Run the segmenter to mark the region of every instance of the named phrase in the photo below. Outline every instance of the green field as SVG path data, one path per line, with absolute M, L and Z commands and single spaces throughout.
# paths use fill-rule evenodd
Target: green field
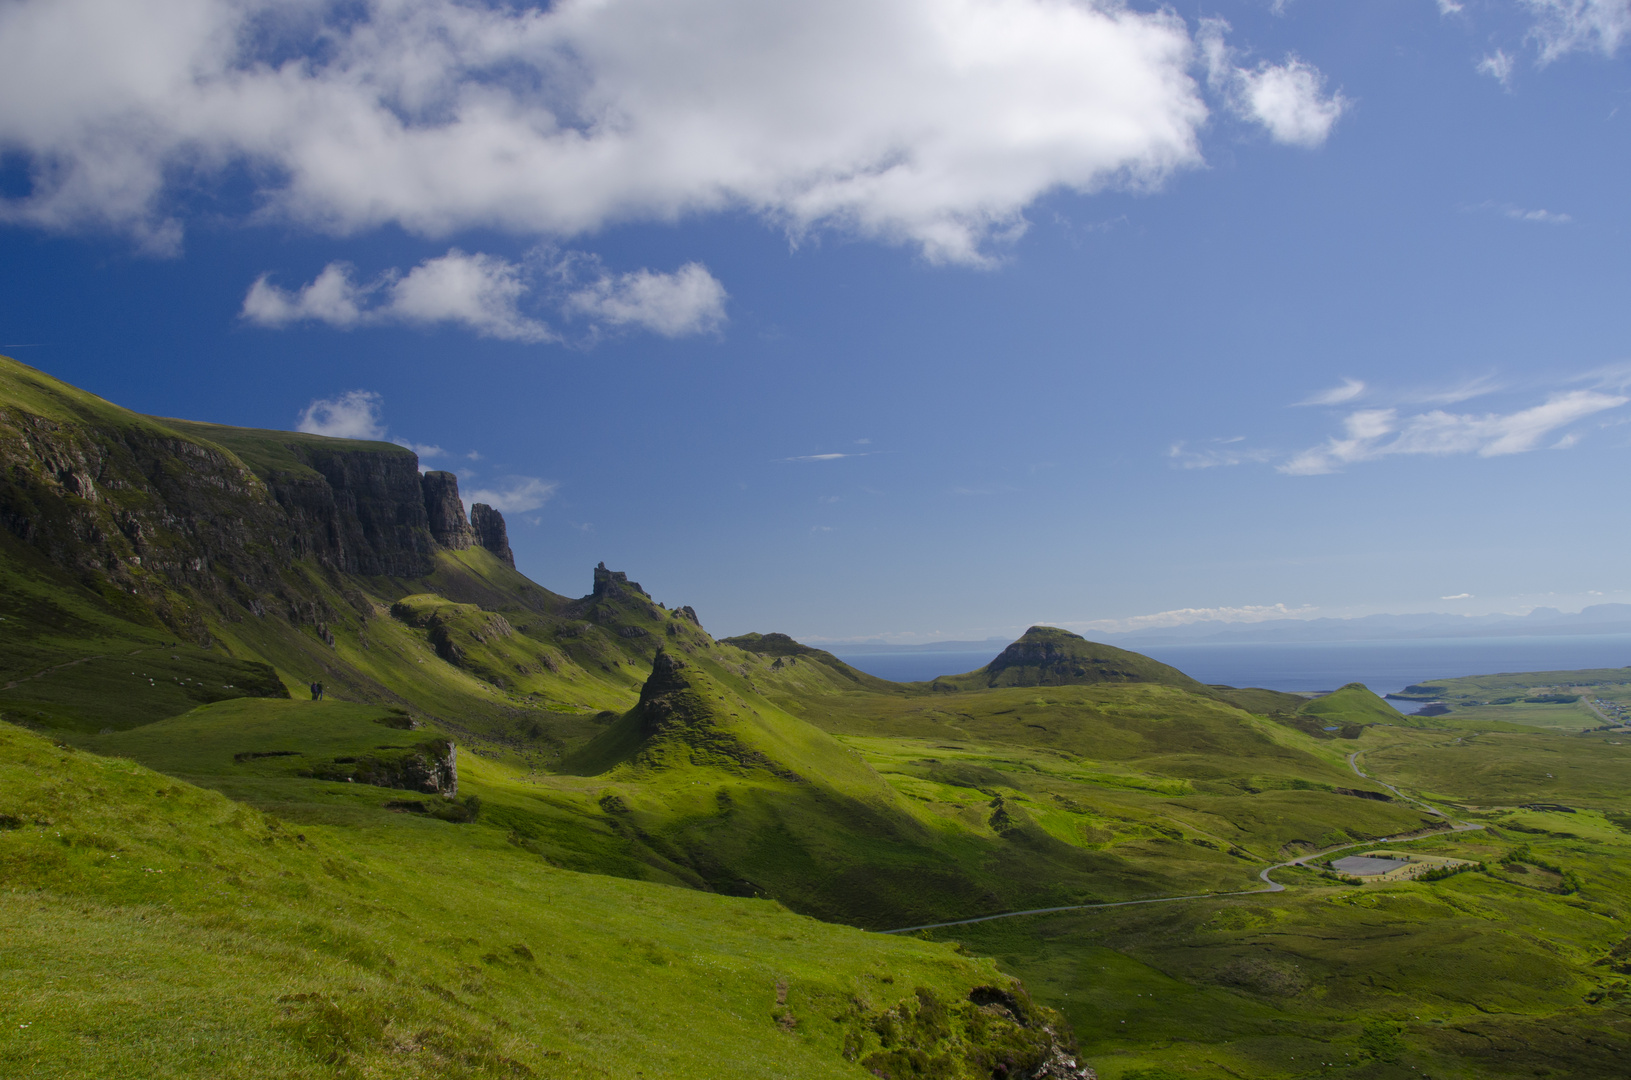
M 1357 683 L 1318 697 L 1205 685 L 1164 664 L 1051 627 L 1034 627 L 983 669 L 918 684 L 889 684 L 778 633 L 714 640 L 689 607 L 669 607 L 602 564 L 577 599 L 545 590 L 481 547 L 445 547 L 429 531 L 412 456 L 394 446 L 139 417 L 7 360 L 0 366 L 0 694 L 1 1076 L 53 1077 L 742 1076 L 1033 1077 L 1045 1056 L 1079 1053 L 1108 1080 L 1241 1077 L 1620 1077 L 1630 1042 L 1631 735 L 1607 729 L 1590 705 L 1620 700 L 1625 672 L 1540 673 L 1432 683 L 1448 714 L 1409 718 Z M 1331 854 L 1402 846 L 1469 865 L 1431 880 L 1346 884 L 1326 866 Z M 905 936 L 874 931 L 995 917 Z

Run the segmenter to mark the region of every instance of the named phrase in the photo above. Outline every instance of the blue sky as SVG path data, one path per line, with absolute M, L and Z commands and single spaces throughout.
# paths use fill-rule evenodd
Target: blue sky
M 721 633 L 782 630 L 810 640 L 984 638 L 1045 621 L 1091 632 L 1217 618 L 1442 610 L 1475 613 L 1629 600 L 1631 356 L 1626 194 L 1631 162 L 1631 0 L 1309 0 L 1107 5 L 1046 0 L 877 0 L 801 5 L 742 0 L 604 0 L 533 9 L 431 0 L 267 4 L 245 0 L 5 0 L 0 18 L 0 350 L 140 411 L 252 426 L 369 434 L 405 441 L 505 512 L 520 567 L 553 590 L 579 595 L 602 558 Z

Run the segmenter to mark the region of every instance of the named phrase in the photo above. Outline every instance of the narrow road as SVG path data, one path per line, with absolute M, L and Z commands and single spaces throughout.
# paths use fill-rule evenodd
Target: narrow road
M 1395 787 L 1365 773 L 1357 766 L 1356 759 L 1361 751 L 1356 751 L 1348 755 L 1348 763 L 1356 775 L 1362 778 L 1369 779 L 1393 792 L 1399 798 L 1418 805 L 1428 812 L 1441 817 L 1445 816 L 1441 811 L 1422 801 L 1413 797 L 1406 796 Z
M 1178 902 L 1196 899 L 1257 895 L 1285 891 L 1286 887 L 1269 877 L 1273 871 L 1292 866 L 1304 866 L 1310 861 L 1352 848 L 1366 848 L 1405 843 L 1442 836 L 1445 830 L 1436 829 L 1420 835 L 1389 837 L 1337 846 L 1266 867 L 1257 875 L 1266 883 L 1264 888 L 1228 892 L 1192 894 L 1113 902 L 1106 902 L 1007 912 L 965 919 L 880 931 L 887 934 L 897 934 L 973 924 L 1008 918 L 1137 905 Z M 1356 752 L 1349 755 L 1348 763 L 1356 774 L 1386 787 L 1402 799 L 1414 803 L 1451 822 L 1453 832 L 1481 830 L 1484 825 L 1458 822 L 1420 800 L 1401 794 L 1398 789 L 1364 773 L 1356 766 Z
M 1581 690 L 1580 701 L 1606 724 L 1616 726 L 1623 724 L 1623 720 L 1612 719 L 1602 712 L 1594 703 L 1590 696 L 1589 691 Z

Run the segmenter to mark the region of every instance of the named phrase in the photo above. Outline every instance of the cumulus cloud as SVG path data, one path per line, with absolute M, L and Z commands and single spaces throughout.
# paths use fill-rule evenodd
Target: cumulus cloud
M 1529 34 L 1539 48 L 1539 61 L 1543 66 L 1573 51 L 1595 51 L 1605 56 L 1613 56 L 1631 33 L 1631 0 L 1523 0 L 1523 4 L 1532 12 L 1536 20 Z
M 312 282 L 296 290 L 283 290 L 264 273 L 248 289 L 240 315 L 248 321 L 271 329 L 302 322 L 318 322 L 343 329 L 383 324 L 456 325 L 486 337 L 529 343 L 561 340 L 559 334 L 543 321 L 523 313 L 521 305 L 533 291 L 532 268 L 491 255 L 465 253 L 456 248 L 411 268 L 405 275 L 392 269 L 366 285 L 354 281 L 355 268 L 344 262 L 330 263 Z M 542 300 L 560 306 L 566 314 L 589 319 L 594 327 L 638 327 L 672 337 L 716 329 L 725 319 L 723 286 L 700 264 L 690 262 L 671 275 L 644 269 L 615 276 L 602 270 L 589 284 L 569 284 L 563 297 L 561 282 L 572 282 L 577 264 L 600 265 L 590 257 L 563 258 L 546 269 L 550 282 Z
M 465 497 L 466 504 L 484 503 L 503 513 L 519 513 L 537 509 L 545 504 L 558 489 L 558 483 L 527 476 L 508 476 L 496 487 L 471 490 Z
M 1224 97 L 1232 111 L 1243 118 L 1261 124 L 1277 142 L 1313 148 L 1323 144 L 1350 102 L 1340 92 L 1325 95 L 1325 78 L 1317 68 L 1292 55 L 1282 64 L 1274 65 L 1264 61 L 1251 69 L 1235 64 L 1235 51 L 1223 41 L 1229 26 L 1224 20 L 1212 18 L 1203 20 L 1198 38 L 1211 86 Z
M 391 223 L 430 237 L 476 227 L 564 238 L 616 223 L 745 208 L 797 235 L 821 227 L 917 246 L 932 261 L 981 261 L 988 242 L 1023 230 L 1023 208 L 1050 189 L 1148 188 L 1200 159 L 1196 134 L 1208 111 L 1189 72 L 1195 51 L 1184 22 L 1169 11 L 1139 11 L 1108 0 L 832 0 L 817 4 L 722 0 L 563 0 L 546 6 L 455 0 L 362 0 L 345 4 L 236 0 L 8 0 L 0 13 L 0 144 L 29 163 L 30 192 L 0 201 L 0 219 L 51 228 L 109 227 L 129 231 L 157 250 L 179 243 L 187 193 L 228 176 L 254 178 L 261 216 L 340 234 Z M 1320 98 L 1318 72 L 1297 60 L 1238 73 L 1236 97 L 1282 141 L 1318 143 L 1341 108 L 1341 98 Z
M 329 264 L 310 284 L 290 292 L 271 283 L 269 274 L 263 274 L 249 287 L 240 314 L 245 320 L 269 328 L 281 328 L 299 322 L 319 322 L 343 329 L 388 323 L 405 323 L 425 326 L 446 323 L 463 326 L 482 336 L 525 342 L 547 341 L 555 337 L 546 325 L 523 315 L 516 306 L 527 289 L 518 266 L 495 256 L 453 250 L 415 266 L 404 277 L 393 270 L 372 283 L 360 285 L 353 279 L 354 267 L 341 261 Z
M 546 325 L 521 314 L 516 305 L 527 290 L 519 267 L 501 258 L 483 254 L 468 255 L 454 248 L 444 256 L 425 261 L 389 286 L 389 303 L 379 312 L 384 318 L 422 325 L 449 323 L 466 327 L 479 335 L 513 341 L 536 342 L 552 340 L 555 336 Z
M 351 390 L 329 399 L 313 400 L 299 416 L 296 431 L 339 438 L 373 440 L 384 439 L 385 429 L 381 421 L 382 400 L 379 394 L 364 390 Z
M 1287 618 L 1303 618 L 1319 609 L 1309 605 L 1290 607 L 1282 603 L 1270 605 L 1254 605 L 1175 609 L 1152 614 L 1116 619 L 1106 619 L 1060 624 L 1066 628 L 1109 633 L 1120 633 L 1185 625 L 1206 621 L 1216 621 L 1250 623 Z
M 716 330 L 724 321 L 726 293 L 721 283 L 703 266 L 692 261 L 670 275 L 644 269 L 619 275 L 603 274 L 594 281 L 567 294 L 564 307 L 604 325 L 640 327 L 670 338 Z
M 1438 410 L 1403 417 L 1397 408 L 1356 410 L 1345 417 L 1342 434 L 1299 453 L 1277 469 L 1289 475 L 1312 475 L 1336 472 L 1346 465 L 1399 455 L 1476 454 L 1485 458 L 1535 450 L 1549 435 L 1583 418 L 1625 404 L 1631 397 L 1592 390 L 1576 390 L 1553 394 L 1542 404 L 1510 413 L 1461 414 Z

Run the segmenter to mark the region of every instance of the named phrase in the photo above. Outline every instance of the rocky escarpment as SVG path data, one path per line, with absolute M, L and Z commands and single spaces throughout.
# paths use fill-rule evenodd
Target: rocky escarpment
M 471 507 L 470 520 L 476 541 L 511 568 L 515 568 L 515 560 L 507 538 L 507 528 L 501 513 L 485 503 L 476 503 Z
M 435 545 L 428 523 L 415 454 L 348 447 L 324 447 L 295 443 L 287 447 L 310 471 L 268 470 L 265 479 L 278 505 L 283 509 L 294 536 L 294 552 L 297 557 L 310 555 L 322 564 L 344 573 L 414 577 L 430 572 Z
M 311 571 L 416 579 L 432 572 L 437 549 L 470 547 L 477 535 L 465 518 L 454 475 L 434 472 L 420 478 L 416 455 L 398 446 L 147 417 L 119 408 L 9 359 L 0 358 L 0 528 L 142 620 L 153 617 L 200 644 L 208 640 L 207 620 L 276 617 L 313 628 L 327 642 L 331 620 L 368 618 L 371 607 L 343 586 L 354 612 L 333 610 L 334 582 L 318 583 Z M 491 510 L 483 517 L 488 545 L 509 553 L 501 516 Z
M 465 550 L 475 543 L 475 535 L 465 514 L 458 490 L 457 477 L 453 473 L 442 471 L 430 471 L 423 474 L 420 478 L 430 533 L 440 545 L 453 550 Z

